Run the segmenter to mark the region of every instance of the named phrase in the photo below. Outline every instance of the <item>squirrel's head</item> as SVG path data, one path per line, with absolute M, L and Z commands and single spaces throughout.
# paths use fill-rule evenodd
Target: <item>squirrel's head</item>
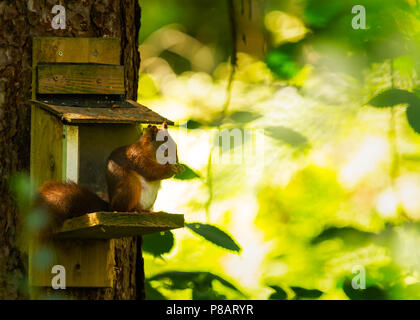
M 162 157 L 168 159 L 169 163 L 174 163 L 178 162 L 177 151 L 177 147 L 175 142 L 169 134 L 168 129 L 166 122 L 162 124 L 162 128 L 158 129 L 156 125 L 150 125 L 144 130 L 142 135 L 140 139 L 142 146 L 143 150 L 147 149 L 157 157 Z

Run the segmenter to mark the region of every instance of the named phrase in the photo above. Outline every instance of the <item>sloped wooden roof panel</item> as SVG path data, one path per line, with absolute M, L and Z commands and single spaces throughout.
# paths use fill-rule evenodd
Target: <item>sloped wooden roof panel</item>
M 163 117 L 157 113 L 142 105 L 132 100 L 126 100 L 126 101 L 130 107 L 103 108 L 99 107 L 91 107 L 67 106 L 50 104 L 36 100 L 31 100 L 32 103 L 38 106 L 60 118 L 63 122 L 71 124 L 116 123 L 134 123 L 157 124 L 161 124 L 165 122 L 169 125 L 173 125 L 174 122 Z

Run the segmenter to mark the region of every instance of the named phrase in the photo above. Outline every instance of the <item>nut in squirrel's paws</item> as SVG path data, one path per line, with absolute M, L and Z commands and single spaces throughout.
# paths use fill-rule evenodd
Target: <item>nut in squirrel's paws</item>
M 174 167 L 174 171 L 175 175 L 181 174 L 181 173 L 185 171 L 185 169 L 183 165 L 179 164 L 175 164 Z

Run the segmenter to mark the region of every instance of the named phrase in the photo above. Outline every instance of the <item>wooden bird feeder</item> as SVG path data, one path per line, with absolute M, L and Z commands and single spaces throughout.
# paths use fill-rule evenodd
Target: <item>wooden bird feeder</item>
M 99 194 L 106 195 L 106 185 L 104 173 L 107 158 L 114 148 L 133 143 L 139 138 L 141 131 L 141 124 L 161 124 L 165 122 L 173 126 L 173 122 L 134 101 L 125 99 L 126 85 L 124 74 L 124 66 L 120 65 L 121 57 L 120 39 L 104 38 L 34 38 L 33 47 L 31 118 L 31 141 L 30 172 L 32 185 L 38 187 L 47 180 L 64 181 L 70 180 L 87 186 Z M 29 253 L 29 281 L 32 286 L 51 287 L 52 271 L 53 265 L 62 265 L 66 269 L 66 287 L 112 287 L 114 278 L 114 264 L 113 239 L 122 237 L 142 235 L 184 227 L 184 215 L 161 213 L 130 213 L 98 212 L 67 220 L 57 232 L 54 240 L 51 244 L 52 257 L 48 263 L 41 266 L 37 261 L 36 253 L 38 248 L 32 244 Z

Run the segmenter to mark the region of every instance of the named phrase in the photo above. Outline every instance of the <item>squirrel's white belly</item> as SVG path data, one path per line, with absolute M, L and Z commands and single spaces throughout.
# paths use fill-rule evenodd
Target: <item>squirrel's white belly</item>
M 140 207 L 144 210 L 149 210 L 152 208 L 155 201 L 156 200 L 158 191 L 160 187 L 160 180 L 154 181 L 147 181 L 144 177 L 140 176 L 141 188 L 141 193 L 139 201 Z

